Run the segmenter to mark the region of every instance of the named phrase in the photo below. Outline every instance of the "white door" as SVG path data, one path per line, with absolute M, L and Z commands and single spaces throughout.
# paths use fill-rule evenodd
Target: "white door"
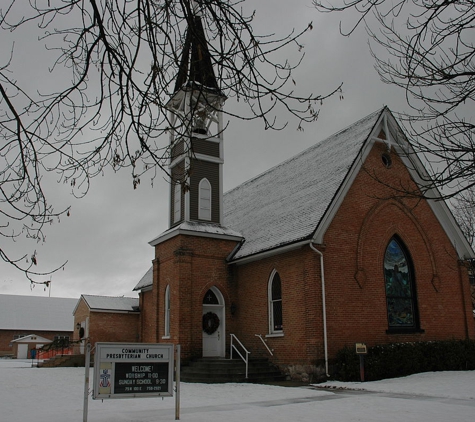
M 20 359 L 27 359 L 28 355 L 28 344 L 26 344 L 18 343 L 17 358 Z
M 202 340 L 203 353 L 203 357 L 225 357 L 225 310 L 223 297 L 217 288 L 212 287 L 206 294 L 203 300 Z

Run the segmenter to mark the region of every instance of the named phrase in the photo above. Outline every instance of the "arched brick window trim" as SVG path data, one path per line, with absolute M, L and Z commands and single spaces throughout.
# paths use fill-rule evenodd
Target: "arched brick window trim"
M 364 247 L 368 233 L 377 214 L 388 212 L 387 208 L 394 206 L 404 213 L 413 223 L 422 239 L 428 256 L 430 260 L 432 272 L 432 278 L 431 282 L 434 290 L 438 292 L 440 287 L 440 280 L 437 274 L 436 264 L 434 258 L 434 254 L 432 250 L 431 245 L 424 231 L 418 221 L 414 217 L 410 211 L 399 202 L 394 200 L 386 200 L 375 205 L 366 215 L 360 230 L 358 238 L 356 260 L 357 258 L 357 269 L 354 278 L 360 288 L 364 288 L 366 281 L 366 274 L 364 270 Z M 403 232 L 403 228 L 396 223 L 386 227 L 384 236 L 382 236 L 382 240 L 378 251 L 383 254 L 390 238 L 395 234 Z
M 217 295 L 222 301 L 221 305 L 231 304 L 230 303 L 231 301 L 226 286 L 222 285 L 221 283 L 209 282 L 202 287 L 200 294 L 200 297 L 203 298 L 207 292 L 210 289 L 216 292 L 216 290 L 218 291 Z
M 385 249 L 383 272 L 388 320 L 388 333 L 420 332 L 420 326 L 417 295 L 417 289 L 413 262 L 409 251 L 404 243 L 399 236 L 393 235 L 389 241 Z

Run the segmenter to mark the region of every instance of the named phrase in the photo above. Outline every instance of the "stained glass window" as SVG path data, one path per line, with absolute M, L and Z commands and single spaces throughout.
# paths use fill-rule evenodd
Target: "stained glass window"
M 385 252 L 384 265 L 385 286 L 389 329 L 394 328 L 416 328 L 417 322 L 416 302 L 412 267 L 409 256 L 401 242 L 394 236 L 390 241 Z

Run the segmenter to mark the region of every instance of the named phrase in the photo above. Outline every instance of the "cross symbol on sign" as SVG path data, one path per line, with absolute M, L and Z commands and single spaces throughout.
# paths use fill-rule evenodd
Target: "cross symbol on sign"
M 104 369 L 102 374 L 100 374 L 101 381 L 100 382 L 100 387 L 110 387 L 110 379 L 111 375 L 107 372 L 109 372 L 109 369 Z

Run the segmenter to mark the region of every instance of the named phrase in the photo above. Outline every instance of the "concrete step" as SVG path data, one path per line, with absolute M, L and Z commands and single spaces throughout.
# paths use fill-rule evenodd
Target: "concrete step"
M 85 363 L 85 355 L 58 355 L 54 357 L 46 360 L 37 366 L 47 368 L 50 367 L 84 367 Z
M 249 361 L 248 374 L 248 379 L 245 375 L 245 364 L 242 360 L 204 358 L 192 361 L 189 365 L 181 367 L 181 381 L 186 382 L 221 383 L 232 382 L 251 382 L 260 383 L 286 380 L 285 376 L 274 366 L 266 359 L 252 359 Z

